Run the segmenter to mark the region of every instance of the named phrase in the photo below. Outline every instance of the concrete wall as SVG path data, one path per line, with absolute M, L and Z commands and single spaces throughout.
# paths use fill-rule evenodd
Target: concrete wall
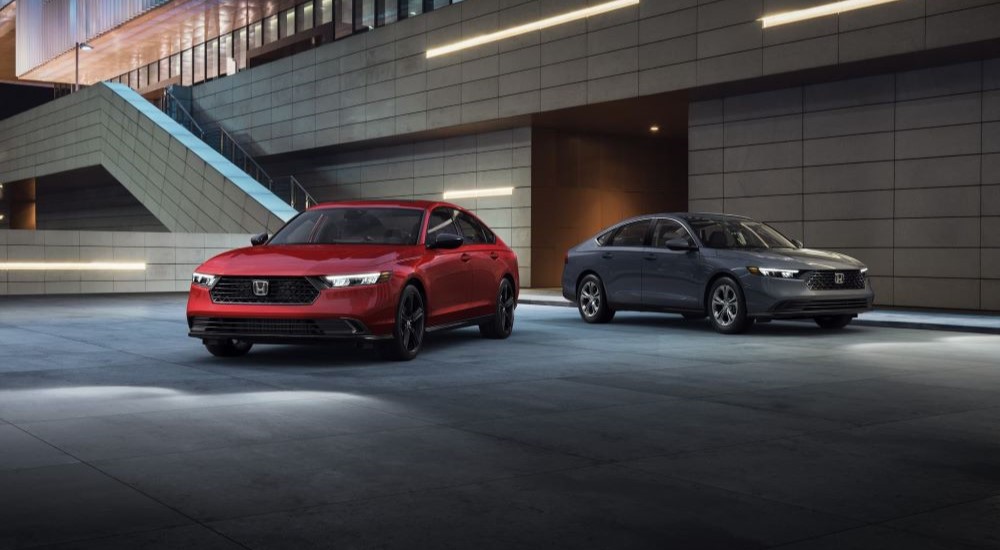
M 86 231 L 34 231 L 0 230 L 0 262 L 27 262 L 50 261 L 94 262 L 111 261 L 148 263 L 145 271 L 0 271 L 0 295 L 29 294 L 55 294 L 188 291 L 192 271 L 201 263 L 213 256 L 230 249 L 249 245 L 249 235 L 213 234 L 188 234 Z
M 815 0 L 644 0 L 637 6 L 450 55 L 426 59 L 426 49 L 594 4 L 591 0 L 466 0 L 460 3 L 194 87 L 194 114 L 206 122 L 219 122 L 263 155 L 335 145 L 633 97 L 951 46 L 1000 37 L 1000 0 L 909 0 L 765 30 L 757 20 L 763 14 L 816 5 Z
M 513 196 L 456 200 L 452 201 L 473 211 L 489 225 L 519 256 L 521 284 L 529 287 L 531 283 L 531 179 L 532 135 L 530 128 L 516 129 L 468 135 L 454 138 L 429 140 L 341 153 L 317 155 L 285 161 L 266 161 L 266 169 L 273 174 L 294 174 L 317 200 L 374 199 L 413 199 L 442 200 L 444 191 L 483 188 L 514 187 Z
M 690 209 L 747 214 L 770 222 L 810 246 L 843 251 L 868 262 L 880 304 L 1000 311 L 1000 60 L 988 60 L 699 102 L 691 105 L 689 136 Z
M 146 232 L 167 231 L 161 222 L 140 202 L 102 167 L 97 166 L 36 179 L 36 220 L 35 229 L 50 230 L 133 231 Z

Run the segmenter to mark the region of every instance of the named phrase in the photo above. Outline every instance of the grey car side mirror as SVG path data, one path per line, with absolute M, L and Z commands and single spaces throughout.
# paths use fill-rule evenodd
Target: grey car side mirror
M 802 241 L 794 239 L 792 239 L 792 243 L 798 248 L 804 248 L 804 245 Z
M 259 246 L 267 242 L 269 237 L 268 233 L 264 232 L 253 236 L 250 240 L 252 246 Z
M 669 250 L 676 251 L 688 251 L 697 250 L 698 248 L 686 238 L 675 238 L 667 241 L 666 246 Z
M 431 249 L 454 249 L 458 248 L 464 244 L 464 238 L 459 235 L 451 233 L 437 233 L 433 238 L 431 242 L 427 243 L 427 247 Z

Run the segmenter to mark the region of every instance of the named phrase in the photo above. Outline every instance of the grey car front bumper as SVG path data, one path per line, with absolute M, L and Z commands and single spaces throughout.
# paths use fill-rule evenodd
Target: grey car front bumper
M 741 278 L 747 302 L 748 314 L 754 317 L 767 319 L 798 318 L 834 315 L 855 315 L 871 309 L 874 298 L 874 293 L 869 280 L 865 280 L 865 289 L 831 290 L 810 290 L 802 279 L 781 279 L 747 274 Z

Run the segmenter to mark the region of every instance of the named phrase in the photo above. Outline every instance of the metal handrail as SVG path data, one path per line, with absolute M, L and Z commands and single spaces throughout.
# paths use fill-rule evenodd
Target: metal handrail
M 163 96 L 162 94 L 160 109 L 173 119 L 200 138 L 204 140 L 205 132 L 190 113 L 183 105 L 169 90 L 165 90 Z M 173 114 L 178 112 L 184 116 L 181 121 Z
M 246 173 L 275 193 L 275 181 L 253 157 L 231 134 L 220 125 L 206 130 L 201 127 L 190 113 L 171 92 L 165 89 L 161 102 L 161 109 L 179 123 L 215 149 L 221 154 L 239 167 Z M 316 204 L 316 200 L 294 176 L 289 175 L 288 198 L 289 203 L 293 208 L 297 208 L 298 194 L 303 198 L 304 210 Z M 173 113 L 180 113 L 184 117 L 180 121 Z M 216 141 L 215 132 L 219 133 Z

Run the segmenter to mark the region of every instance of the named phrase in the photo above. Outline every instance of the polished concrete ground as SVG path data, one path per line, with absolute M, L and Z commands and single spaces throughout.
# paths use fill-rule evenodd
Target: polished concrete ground
M 724 337 L 673 316 L 622 314 L 609 326 L 586 326 L 570 308 L 522 305 L 512 339 L 488 342 L 469 329 L 432 337 L 418 361 L 386 364 L 367 351 L 304 347 L 260 347 L 241 360 L 216 360 L 186 335 L 181 295 L 154 297 L 0 298 L 0 549 L 51 545 L 56 548 L 628 548 L 951 549 L 1000 545 L 1000 336 L 866 327 L 826 333 L 804 323 L 766 324 L 746 336 Z

